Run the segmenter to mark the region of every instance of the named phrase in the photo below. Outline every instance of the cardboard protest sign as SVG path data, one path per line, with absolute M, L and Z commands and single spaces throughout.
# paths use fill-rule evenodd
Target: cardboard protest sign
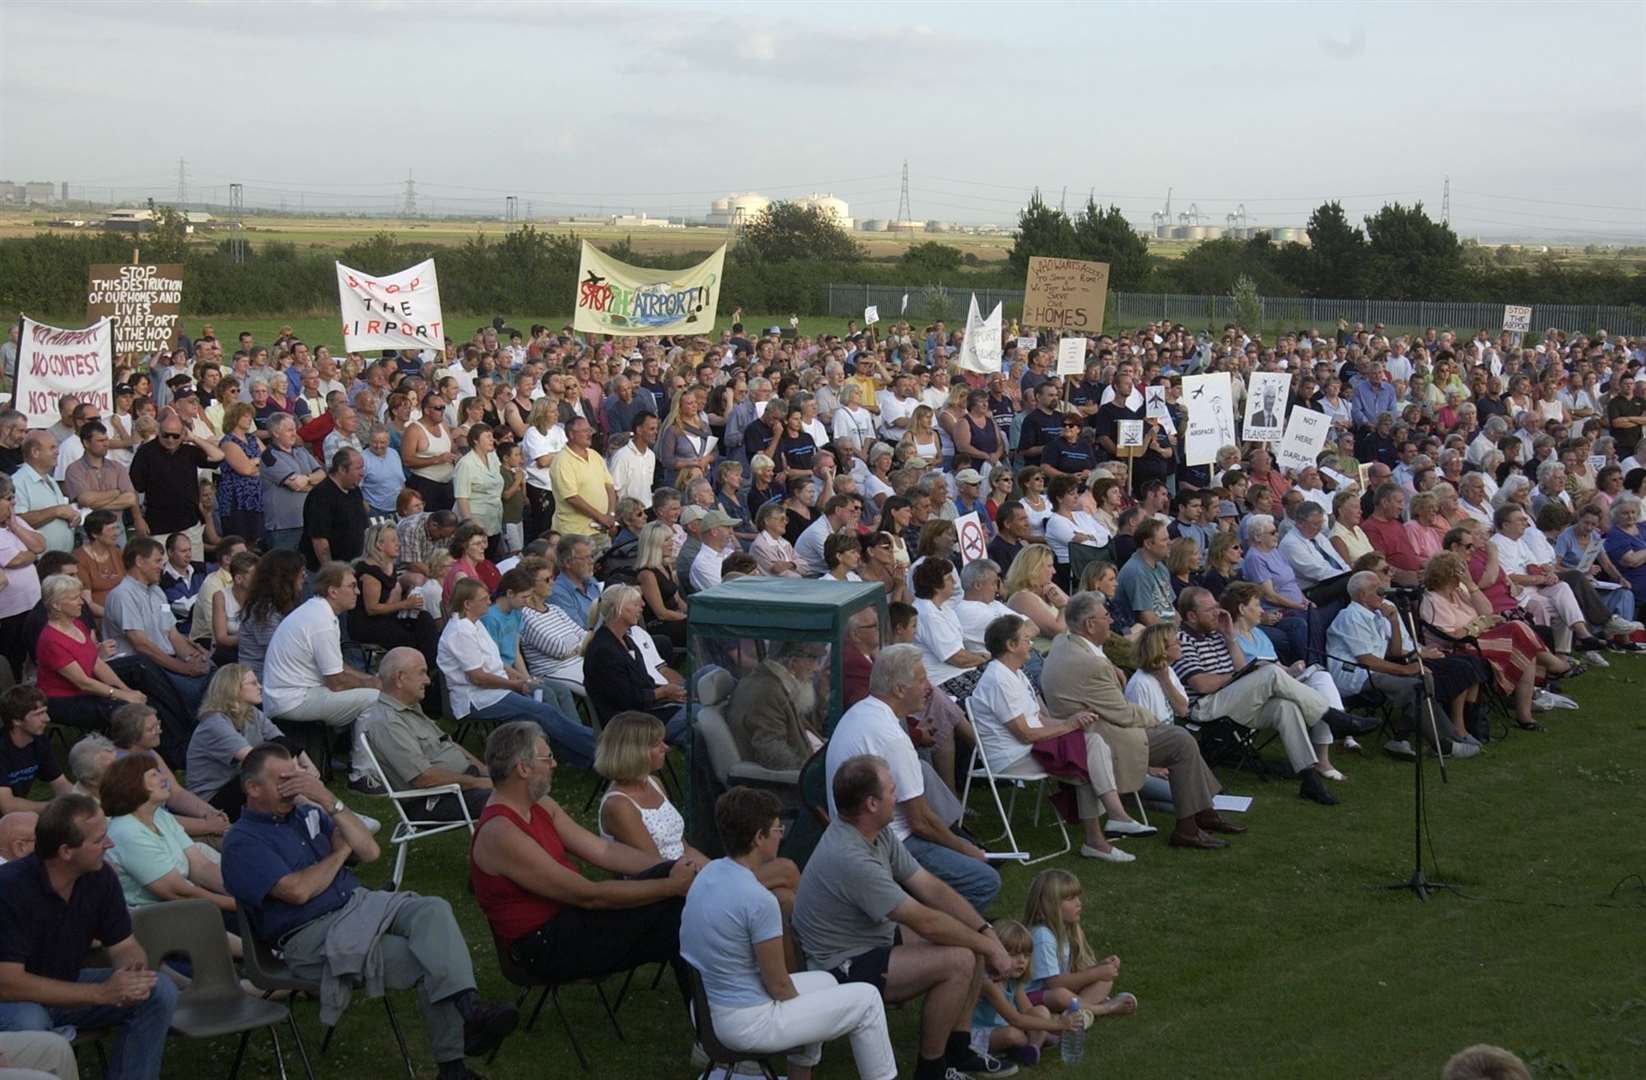
M 1038 345 L 1038 339 L 1033 336 L 1017 336 L 1016 341 L 1017 347 L 1025 353 L 1037 347 Z
M 877 323 L 880 319 L 878 312 L 877 306 L 872 305 L 865 307 L 864 318 L 865 325 L 871 326 Z
M 1001 370 L 1003 361 L 1003 350 L 1001 334 L 1003 308 L 1001 304 L 997 304 L 987 319 L 981 317 L 975 294 L 971 298 L 966 328 L 960 352 L 959 365 L 962 369 L 987 374 L 992 374 Z
M 1524 333 L 1529 331 L 1531 327 L 1532 308 L 1529 306 L 1505 305 L 1502 330 L 1520 333 Z
M 1066 337 L 1059 340 L 1058 347 L 1056 371 L 1057 376 L 1080 376 L 1084 374 L 1087 354 L 1087 339 L 1083 337 Z
M 1184 445 L 1186 465 L 1211 464 L 1222 447 L 1236 445 L 1235 429 L 1232 411 L 1232 384 L 1229 372 L 1220 372 L 1212 374 L 1184 376 L 1183 393 L 1188 415 Z
M 176 326 L 180 313 L 183 264 L 91 264 L 88 269 L 87 304 L 88 324 L 107 317 L 114 323 L 114 350 L 117 354 L 134 353 L 148 354 L 172 346 L 176 340 Z
M 445 339 L 435 263 L 430 259 L 392 275 L 373 276 L 336 263 L 344 347 L 350 352 L 389 349 L 428 349 L 444 353 Z
M 1288 420 L 1277 456 L 1279 466 L 1283 469 L 1300 469 L 1306 466 L 1313 466 L 1324 447 L 1331 426 L 1329 417 L 1324 413 L 1299 407 L 1293 410 Z
M 1109 264 L 1071 259 L 1032 256 L 1029 260 L 1022 326 L 1086 332 L 1100 334 L 1103 323 L 1109 279 Z
M 959 539 L 957 548 L 961 555 L 963 565 L 987 558 L 987 535 L 979 513 L 975 511 L 956 518 L 954 522 Z
M 681 270 L 648 269 L 629 265 L 607 256 L 586 241 L 582 243 L 573 325 L 578 331 L 626 336 L 644 336 L 682 333 L 703 334 L 713 331 L 726 249 L 724 244 L 703 262 Z
M 1286 407 L 1290 390 L 1290 376 L 1282 372 L 1253 372 L 1247 395 L 1247 408 L 1242 435 L 1246 441 L 1261 442 L 1272 442 L 1280 440 L 1285 423 Z
M 106 414 L 111 412 L 114 357 L 114 325 L 107 317 L 83 329 L 68 330 L 40 323 L 25 316 L 21 319 L 15 387 L 15 407 L 27 416 L 29 428 L 46 428 L 58 422 L 60 397 L 70 395 L 98 406 Z
M 1117 447 L 1122 449 L 1143 446 L 1144 420 L 1118 420 L 1117 425 Z

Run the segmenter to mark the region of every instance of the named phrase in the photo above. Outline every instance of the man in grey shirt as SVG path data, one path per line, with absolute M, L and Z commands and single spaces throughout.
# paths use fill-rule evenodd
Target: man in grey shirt
M 1013 962 L 991 928 L 957 892 L 917 864 L 889 828 L 897 807 L 897 794 L 887 762 L 875 755 L 859 755 L 841 763 L 831 784 L 837 813 L 808 861 L 796 897 L 792 924 L 811 969 L 831 971 L 841 983 L 864 982 L 875 986 L 889 1005 L 924 996 L 915 1080 L 941 1080 L 950 1068 L 975 1076 L 1010 1076 L 1017 1068 L 970 1049 L 970 1026 L 986 964 L 996 976 L 1009 971 Z M 900 928 L 907 928 L 919 940 L 902 944 Z
M 264 507 L 264 526 L 270 549 L 297 550 L 303 530 L 303 508 L 309 491 L 325 479 L 325 470 L 298 438 L 295 420 L 289 414 L 277 413 L 269 417 L 267 423 L 271 444 L 261 457 L 261 477 Z
M 491 796 L 493 786 L 481 762 L 443 732 L 418 706 L 431 682 L 426 659 L 414 648 L 402 646 L 389 650 L 379 664 L 378 675 L 382 685 L 377 702 L 367 707 L 358 720 L 391 789 L 397 792 L 456 784 L 459 788 L 470 819 L 477 819 Z M 418 819 L 432 821 L 464 821 L 463 809 L 451 793 L 442 793 L 408 805 Z

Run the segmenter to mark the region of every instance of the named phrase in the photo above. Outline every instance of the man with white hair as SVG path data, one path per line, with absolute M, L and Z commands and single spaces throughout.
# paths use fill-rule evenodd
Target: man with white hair
M 932 691 L 918 644 L 894 644 L 881 649 L 870 673 L 869 694 L 844 713 L 827 743 L 825 765 L 832 817 L 836 812 L 832 797 L 833 778 L 843 761 L 865 753 L 885 759 L 893 778 L 898 802 L 890 828 L 917 862 L 963 897 L 983 915 L 1001 888 L 1001 877 L 988 863 L 985 851 L 953 832 L 926 801 L 924 772 L 903 718 L 921 710 Z
M 1472 466 L 1481 467 L 1486 455 L 1497 448 L 1498 442 L 1508 434 L 1508 423 L 1503 417 L 1494 415 L 1488 418 L 1478 434 L 1469 444 L 1466 451 L 1466 458 Z
M 392 791 L 399 791 L 457 784 L 471 820 L 478 818 L 491 795 L 492 785 L 482 762 L 444 732 L 422 711 L 420 703 L 431 679 L 426 660 L 416 648 L 396 647 L 383 656 L 377 672 L 381 685 L 377 701 L 362 712 L 358 721 Z M 456 797 L 449 793 L 429 797 L 420 804 L 404 804 L 424 821 L 458 821 L 464 817 Z
M 1293 526 L 1280 541 L 1277 550 L 1289 563 L 1301 588 L 1307 589 L 1321 582 L 1348 572 L 1349 567 L 1322 534 L 1325 527 L 1325 514 L 1317 503 L 1306 500 L 1297 504 L 1291 512 Z
M 74 782 L 73 790 L 100 800 L 100 786 L 102 778 L 111 764 L 117 759 L 117 749 L 113 742 L 103 735 L 92 733 L 82 737 L 70 748 L 67 759 L 67 773 Z

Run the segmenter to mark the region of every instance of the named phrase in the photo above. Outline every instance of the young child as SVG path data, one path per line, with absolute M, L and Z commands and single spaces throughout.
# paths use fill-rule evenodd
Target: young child
M 525 502 L 525 478 L 521 447 L 516 443 L 503 443 L 499 449 L 501 469 L 505 484 L 502 494 L 503 513 L 502 518 L 505 553 L 518 554 L 524 548 L 523 517 Z
M 1024 921 L 1029 927 L 1034 946 L 1027 995 L 1029 1003 L 1045 1005 L 1053 1014 L 1067 1012 L 1074 998 L 1080 998 L 1082 1012 L 1094 1016 L 1125 1015 L 1136 1012 L 1137 998 L 1129 992 L 1111 996 L 1112 987 L 1119 974 L 1120 958 L 1114 954 L 1098 962 L 1087 943 L 1081 926 L 1082 888 L 1078 879 L 1068 871 L 1050 868 L 1035 875 L 1026 900 Z
M 988 1031 L 988 1052 L 998 1054 L 1023 1065 L 1032 1066 L 1038 1063 L 1042 1046 L 1050 1034 L 1072 1029 L 1071 1019 L 1063 1014 L 1054 1015 L 1047 1005 L 1031 1003 L 1026 986 L 1035 948 L 1032 936 L 1021 922 L 1002 918 L 993 924 L 997 937 L 1015 964 L 1006 977 L 999 979 L 985 978 L 972 1020 L 973 1032 Z

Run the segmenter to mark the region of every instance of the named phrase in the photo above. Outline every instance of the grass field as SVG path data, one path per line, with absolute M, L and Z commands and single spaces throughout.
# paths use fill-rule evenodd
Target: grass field
M 1223 852 L 1179 852 L 1157 838 L 1127 843 L 1139 861 L 1124 868 L 1064 857 L 1084 883 L 1089 936 L 1096 948 L 1124 958 L 1121 987 L 1140 996 L 1140 1014 L 1095 1028 L 1079 1076 L 1262 1078 L 1429 1078 L 1453 1051 L 1481 1040 L 1508 1046 L 1527 1059 L 1538 1078 L 1637 1078 L 1646 1074 L 1646 880 L 1639 824 L 1646 812 L 1641 745 L 1646 729 L 1638 706 L 1646 660 L 1629 656 L 1570 684 L 1582 710 L 1548 713 L 1549 734 L 1517 734 L 1454 768 L 1444 787 L 1429 763 L 1431 876 L 1457 883 L 1464 892 L 1424 902 L 1378 886 L 1406 878 L 1412 864 L 1412 768 L 1369 747 L 1365 758 L 1340 754 L 1342 805 L 1328 809 L 1297 800 L 1294 785 L 1231 772 L 1222 776 L 1228 790 L 1257 797 L 1244 821 L 1252 830 Z M 626 1042 L 609 1032 L 592 989 L 575 987 L 562 997 L 599 1075 L 670 1080 L 691 1076 L 689 1031 L 669 979 L 649 991 L 649 969 L 620 1012 Z M 508 995 L 478 910 L 466 890 L 464 839 L 452 835 L 419 844 L 409 859 L 406 886 L 450 899 L 471 945 L 483 994 Z M 318 1071 L 321 1076 L 393 1076 L 400 1070 L 381 1010 L 357 1001 Z M 486 1075 L 508 1080 L 583 1076 L 550 1009 L 532 1033 L 516 1033 Z M 232 1059 L 233 1039 L 172 1044 L 167 1076 L 220 1075 Z M 557 774 L 555 795 L 580 818 L 591 779 L 568 767 Z M 910 1070 L 918 1013 L 905 1007 L 889 1014 L 902 1067 Z M 1018 917 L 1032 871 L 1013 866 L 994 913 Z M 409 993 L 396 1001 L 424 1076 L 433 1075 Z M 266 1036 L 248 1057 L 244 1076 L 274 1075 Z M 834 1043 L 819 1075 L 852 1076 L 848 1049 Z M 1035 850 L 1055 841 L 1053 828 L 1028 829 L 1028 799 L 1018 815 Z M 312 1003 L 298 1011 L 311 1049 L 320 1041 Z M 351 804 L 386 819 L 387 804 L 341 791 Z M 372 884 L 385 880 L 388 858 L 362 875 Z M 1028 1074 L 1064 1075 L 1055 1059 Z M 992 811 L 974 822 L 981 835 L 990 835 Z

